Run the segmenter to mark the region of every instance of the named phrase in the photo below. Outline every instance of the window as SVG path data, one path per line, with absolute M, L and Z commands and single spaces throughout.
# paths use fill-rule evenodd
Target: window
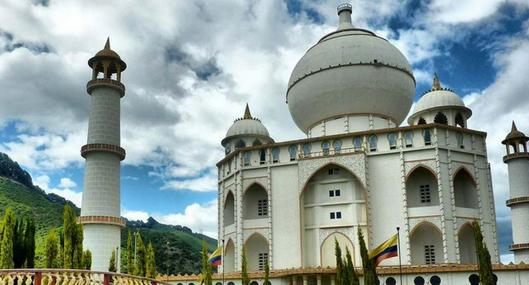
M 458 113 L 455 118 L 455 125 L 463 128 L 465 127 L 465 123 L 462 115 L 460 114 L 462 113 Z
M 264 270 L 265 266 L 265 265 L 268 261 L 268 253 L 259 253 L 258 258 L 258 266 L 260 271 Z
M 335 212 L 330 212 L 330 219 L 335 219 Z
M 362 145 L 363 141 L 362 137 L 357 137 L 353 139 L 354 149 L 355 151 L 359 151 L 362 150 Z
M 404 136 L 405 140 L 405 144 L 407 148 L 413 146 L 413 132 L 409 131 L 407 132 L 405 132 Z
M 327 141 L 323 141 L 322 144 L 322 149 L 323 155 L 329 155 L 329 153 L 330 143 Z
M 307 143 L 308 144 L 304 144 L 302 148 L 303 148 L 303 152 L 304 156 L 308 157 L 310 155 L 311 149 L 311 144 Z
M 435 264 L 435 249 L 434 245 L 426 245 L 424 246 L 425 260 L 425 264 Z
M 274 147 L 272 150 L 272 155 L 273 163 L 275 163 L 279 162 L 280 148 L 278 147 Z
M 290 161 L 294 161 L 296 160 L 297 152 L 297 145 L 292 145 L 290 146 L 289 147 Z
M 430 185 L 428 184 L 424 185 L 420 185 L 420 197 L 421 203 L 431 203 L 431 196 Z
M 431 131 L 428 129 L 426 129 L 423 131 L 424 143 L 426 146 L 431 145 Z
M 388 133 L 388 138 L 390 149 L 396 149 L 397 147 L 397 135 L 393 133 L 389 134 Z
M 373 152 L 373 151 L 377 151 L 377 143 L 378 139 L 377 136 L 373 135 L 369 137 L 369 150 Z
M 329 197 L 334 197 L 334 190 L 329 190 Z
M 418 123 L 418 125 L 426 124 L 426 122 L 424 118 L 420 117 Z
M 339 211 L 337 212 L 330 212 L 330 219 L 341 219 L 342 217 L 341 212 Z
M 261 166 L 263 164 L 265 164 L 266 160 L 266 151 L 265 149 L 261 149 L 260 152 L 260 162 Z
M 334 139 L 333 146 L 335 153 L 339 153 L 341 152 L 342 142 L 341 140 L 335 140 Z
M 251 154 L 253 153 L 249 152 L 245 152 L 243 155 L 243 160 L 244 166 L 250 166 L 251 160 Z
M 446 124 L 444 125 L 448 124 L 447 118 L 442 112 L 438 112 L 440 113 L 437 113 L 434 119 L 434 122 L 440 124 Z
M 338 168 L 331 168 L 328 170 L 328 174 L 330 175 L 334 175 L 339 174 L 339 170 L 341 169 Z
M 341 196 L 341 193 L 339 189 L 335 189 L 337 190 L 329 190 L 329 197 L 336 197 Z
M 258 146 L 263 144 L 259 141 L 261 140 L 255 139 L 252 144 L 252 146 Z
M 336 212 L 336 219 L 341 219 L 342 218 L 341 213 L 342 212 Z
M 232 161 L 229 161 L 228 164 L 227 174 L 230 174 L 231 172 L 231 167 Z
M 229 154 L 230 152 L 230 145 L 226 145 L 225 148 L 225 154 Z
M 460 133 L 456 133 L 456 137 L 458 146 L 462 149 L 466 148 L 464 146 L 464 138 L 462 134 Z
M 258 216 L 268 216 L 268 200 L 264 199 L 262 200 L 258 200 Z
M 235 146 L 236 149 L 242 148 L 246 147 L 246 145 L 244 141 L 242 140 L 238 140 Z

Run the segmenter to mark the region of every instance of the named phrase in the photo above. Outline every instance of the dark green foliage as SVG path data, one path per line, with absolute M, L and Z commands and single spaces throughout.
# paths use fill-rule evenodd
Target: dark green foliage
M 264 280 L 263 285 L 269 285 L 271 284 L 269 280 L 269 272 L 270 274 L 269 261 L 267 257 L 265 264 L 264 271 Z
M 356 271 L 353 264 L 352 260 L 351 255 L 348 248 L 346 248 L 346 253 L 345 268 L 346 268 L 345 272 L 347 272 L 347 279 L 348 283 L 345 284 L 347 285 L 359 285 L 360 283 L 357 272 Z
M 17 162 L 12 161 L 6 154 L 0 152 L 0 176 L 5 177 L 9 179 L 17 182 L 28 187 L 33 187 L 31 176 L 25 171 L 21 169 Z
M 87 250 L 83 252 L 82 263 L 82 269 L 89 270 L 91 269 L 92 259 L 92 255 L 90 250 Z
M 335 246 L 336 268 L 336 285 L 359 285 L 359 279 L 354 267 L 352 261 L 351 255 L 348 248 L 346 248 L 346 258 L 342 260 L 342 253 L 341 249 L 337 240 L 335 238 Z
M 108 271 L 111 272 L 117 272 L 116 263 L 116 249 L 112 250 L 112 253 L 110 258 L 109 263 Z
M 132 239 L 132 235 L 130 229 L 128 230 L 127 245 L 127 252 L 126 250 L 127 260 L 126 267 L 124 271 L 124 273 L 127 273 L 132 274 L 134 271 L 133 254 Z
M 151 242 L 149 242 L 147 249 L 146 271 L 146 277 L 151 278 L 155 278 L 156 276 L 156 271 L 155 256 L 155 252 L 153 246 Z
M 336 284 L 341 285 L 343 285 L 343 270 L 342 255 L 340 246 L 336 238 L 335 239 L 335 248 L 336 268 Z
M 63 268 L 68 269 L 74 269 L 74 256 L 75 242 L 75 238 L 77 234 L 77 227 L 76 223 L 75 216 L 71 207 L 67 206 L 64 207 L 63 224 L 64 244 L 62 252 L 63 254 Z
M 2 233 L 0 245 L 0 268 L 5 269 L 10 269 L 14 267 L 13 256 L 13 245 L 15 222 L 15 218 L 13 212 L 11 208 L 7 208 L 5 212 L 2 224 Z
M 242 285 L 249 285 L 250 280 L 248 274 L 247 268 L 247 264 L 246 249 L 244 245 L 242 248 L 242 256 L 241 275 L 241 281 Z
M 483 236 L 478 222 L 474 221 L 472 224 L 473 229 L 476 248 L 476 252 L 478 260 L 478 268 L 480 279 L 480 284 L 485 285 L 494 285 L 494 278 L 493 274 L 490 254 L 486 246 L 483 241 Z
M 210 263 L 208 261 L 208 249 L 207 245 L 205 241 L 203 241 L 201 255 L 201 261 L 202 265 L 201 274 L 202 284 L 205 285 L 212 285 L 212 267 Z
M 35 236 L 36 232 L 35 223 L 29 219 L 27 219 L 24 233 L 24 237 L 25 259 L 25 267 L 28 268 L 34 268 L 35 266 Z
M 142 234 L 137 234 L 136 256 L 135 265 L 134 275 L 139 276 L 145 276 L 146 262 L 146 249 L 143 242 L 141 235 Z
M 13 244 L 13 256 L 14 268 L 24 268 L 22 267 L 30 268 L 34 268 L 35 246 L 35 226 L 33 222 L 28 219 L 24 219 L 16 218 L 14 229 Z
M 51 229 L 48 234 L 46 238 L 45 245 L 45 263 L 44 267 L 47 268 L 59 268 L 60 266 L 60 262 L 61 258 L 59 258 L 59 241 L 56 234 L 56 230 L 55 229 Z
M 369 258 L 369 256 L 363 235 L 360 229 L 358 229 L 358 238 L 360 245 L 360 251 L 361 255 L 364 274 L 364 285 L 378 285 L 379 281 L 377 276 L 375 264 L 373 259 Z
M 76 229 L 75 242 L 73 258 L 74 264 L 74 268 L 80 269 L 84 268 L 83 263 L 83 231 L 82 224 L 76 224 Z

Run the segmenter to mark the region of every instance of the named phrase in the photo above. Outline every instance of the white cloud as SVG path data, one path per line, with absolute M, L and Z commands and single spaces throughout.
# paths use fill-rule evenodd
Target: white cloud
M 502 254 L 500 257 L 500 262 L 503 264 L 508 264 L 512 262 L 513 264 L 514 262 L 514 254 L 510 253 L 511 254 Z
M 190 178 L 183 180 L 172 180 L 166 182 L 162 189 L 179 190 L 188 190 L 198 192 L 210 192 L 217 191 L 217 180 L 215 175 L 211 174 L 195 178 Z
M 77 207 L 81 207 L 82 201 L 82 192 L 77 192 L 69 188 L 75 188 L 76 186 L 75 182 L 65 177 L 60 179 L 60 184 L 56 187 L 50 186 L 50 177 L 46 175 L 41 175 L 34 178 L 34 183 L 42 189 L 47 193 L 53 193 L 62 197 L 74 203 Z
M 77 186 L 77 185 L 74 181 L 69 178 L 65 177 L 64 177 L 60 179 L 60 184 L 57 186 L 60 188 L 73 188 Z
M 129 220 L 134 221 L 140 220 L 144 222 L 146 222 L 148 219 L 150 217 L 148 213 L 144 211 L 138 211 L 123 209 L 121 215 Z

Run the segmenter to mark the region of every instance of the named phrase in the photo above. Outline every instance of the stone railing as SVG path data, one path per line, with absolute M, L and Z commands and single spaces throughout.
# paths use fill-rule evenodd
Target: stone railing
M 314 152 L 304 153 L 303 152 L 298 154 L 298 159 L 304 159 L 321 157 L 342 155 L 356 153 L 361 153 L 365 151 L 361 148 L 360 149 L 352 148 L 343 148 L 339 150 L 331 149 L 330 149 L 319 151 Z
M 100 79 L 95 79 L 88 81 L 87 86 L 87 93 L 91 94 L 92 90 L 97 87 L 103 87 L 101 86 L 112 88 L 116 90 L 120 93 L 120 97 L 123 97 L 125 93 L 125 86 L 120 82 L 116 80 L 110 79 L 106 79 L 98 78 Z
M 162 284 L 169 285 L 169 283 L 159 281 L 152 279 L 129 275 L 107 272 L 100 272 L 85 270 L 51 269 L 4 269 L 0 271 L 0 285 L 93 285 L 153 285 Z
M 97 151 L 108 152 L 116 154 L 119 156 L 120 160 L 124 160 L 126 153 L 124 149 L 119 146 L 114 145 L 110 144 L 97 143 L 93 143 L 91 144 L 87 144 L 81 147 L 81 157 L 86 158 L 87 153 L 94 151 Z

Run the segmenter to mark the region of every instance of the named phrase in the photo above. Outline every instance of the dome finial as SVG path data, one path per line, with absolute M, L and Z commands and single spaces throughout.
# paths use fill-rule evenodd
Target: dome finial
M 514 120 L 512 122 L 511 132 L 518 131 Z
M 249 107 L 248 103 L 246 103 L 245 111 L 243 119 L 252 119 L 252 118 Z
M 110 50 L 111 48 L 110 47 L 110 43 L 109 38 L 108 36 L 105 44 L 104 49 Z
M 439 78 L 437 74 L 438 73 L 434 73 L 433 83 L 432 86 L 432 90 L 440 90 L 442 89 Z
M 339 24 L 337 30 L 349 29 L 354 28 L 352 24 L 351 17 L 352 9 L 352 5 L 348 3 L 342 3 L 337 6 L 337 13 L 339 17 Z

